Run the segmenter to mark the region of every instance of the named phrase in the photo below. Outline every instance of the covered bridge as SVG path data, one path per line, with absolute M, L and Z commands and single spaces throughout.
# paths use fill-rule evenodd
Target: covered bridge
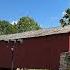
M 20 67 L 23 68 L 21 67 L 26 68 L 35 68 L 39 69 L 38 68 L 42 69 L 46 68 L 52 70 L 57 70 L 59 69 L 59 65 L 60 55 L 62 52 L 66 52 L 70 50 L 70 26 L 65 26 L 63 29 L 62 27 L 56 28 L 46 29 L 42 29 L 35 31 L 31 31 L 20 33 L 13 34 L 3 35 L 0 36 L 0 68 L 11 68 L 12 55 L 10 54 L 12 54 L 11 51 L 12 48 L 10 47 L 14 47 L 14 51 L 13 55 L 14 57 L 13 61 L 14 65 L 13 64 L 14 68 Z

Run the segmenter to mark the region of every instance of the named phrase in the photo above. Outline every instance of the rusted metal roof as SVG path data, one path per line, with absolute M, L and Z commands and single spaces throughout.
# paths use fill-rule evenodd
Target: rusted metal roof
M 70 32 L 70 25 L 63 27 L 58 27 L 47 29 L 42 29 L 34 31 L 30 31 L 19 33 L 12 34 L 2 35 L 0 36 L 0 40 L 10 40 L 14 39 L 27 38 L 36 37 L 50 35 L 57 34 L 66 33 Z

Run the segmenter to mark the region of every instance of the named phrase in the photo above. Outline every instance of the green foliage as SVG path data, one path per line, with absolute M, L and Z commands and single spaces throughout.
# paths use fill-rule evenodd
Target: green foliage
M 33 21 L 35 20 L 29 17 L 24 17 L 20 18 L 20 19 L 17 23 L 17 24 L 14 23 L 13 25 L 9 23 L 9 22 L 4 20 L 0 20 L 0 35 L 6 34 L 10 34 L 22 32 L 33 30 L 37 30 L 41 28 L 40 27 L 36 21 Z
M 0 35 L 3 34 L 8 34 L 15 33 L 17 29 L 16 30 L 15 25 L 10 24 L 9 22 L 4 20 L 0 20 Z
M 63 15 L 62 19 L 60 19 L 61 26 L 63 27 L 67 25 L 70 25 L 70 9 L 68 8 L 65 12 L 64 17 Z
M 27 17 L 24 17 L 20 18 L 20 19 L 17 24 L 18 30 L 19 32 L 23 32 L 32 30 L 36 30 L 40 29 L 40 27 L 37 22 L 32 19 L 33 18 Z

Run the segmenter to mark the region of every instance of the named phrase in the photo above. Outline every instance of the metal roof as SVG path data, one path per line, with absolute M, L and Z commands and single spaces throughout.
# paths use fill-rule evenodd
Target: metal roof
M 0 36 L 0 40 L 10 40 L 23 38 L 27 38 L 36 37 L 50 35 L 57 34 L 66 33 L 70 32 L 70 25 L 63 27 L 58 27 L 47 29 L 42 29 L 34 31 L 30 31 L 19 33 L 12 34 L 2 35 Z

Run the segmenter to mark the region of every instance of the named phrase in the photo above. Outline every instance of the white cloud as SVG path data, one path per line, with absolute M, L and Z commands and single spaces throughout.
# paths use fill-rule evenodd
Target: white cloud
M 18 21 L 12 21 L 11 24 L 15 24 L 13 23 L 17 24 Z
M 64 10 L 62 13 L 62 15 L 63 17 L 66 13 Z

